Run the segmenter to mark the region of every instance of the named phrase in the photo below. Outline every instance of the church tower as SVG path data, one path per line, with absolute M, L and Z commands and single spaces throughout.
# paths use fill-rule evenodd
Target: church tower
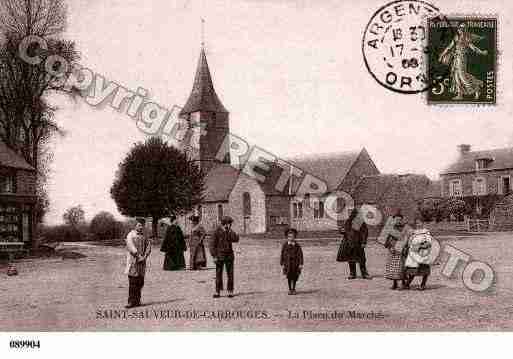
M 192 90 L 190 95 L 179 116 L 187 122 L 190 129 L 188 139 L 184 142 L 188 144 L 189 148 L 188 155 L 199 162 L 199 167 L 206 172 L 210 171 L 217 163 L 230 163 L 229 148 L 229 114 L 219 99 L 215 91 L 205 53 L 202 45 Z M 223 159 L 219 160 L 216 158 L 219 153 L 226 154 Z M 223 146 L 227 148 L 220 148 Z

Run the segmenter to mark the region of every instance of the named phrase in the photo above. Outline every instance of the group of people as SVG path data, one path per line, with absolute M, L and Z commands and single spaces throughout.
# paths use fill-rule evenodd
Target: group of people
M 409 289 L 412 282 L 416 276 L 422 277 L 421 283 L 418 289 L 425 290 L 427 281 L 431 271 L 430 265 L 432 260 L 431 256 L 432 238 L 430 232 L 426 229 L 420 217 L 415 218 L 413 227 L 407 226 L 402 213 L 398 211 L 392 216 L 394 231 L 387 235 L 384 246 L 388 251 L 385 269 L 385 278 L 393 281 L 391 289 Z M 337 256 L 337 262 L 348 262 L 350 274 L 348 279 L 356 279 L 356 262 L 360 267 L 362 278 L 370 279 L 366 266 L 365 248 L 368 236 L 368 227 L 355 208 L 344 225 L 344 238 L 341 242 Z M 399 282 L 403 284 L 399 288 Z
M 186 265 L 184 253 L 189 249 L 190 254 L 189 261 L 190 270 L 199 270 L 206 267 L 206 256 L 204 243 L 207 233 L 203 226 L 200 223 L 200 217 L 196 215 L 189 217 L 193 226 L 191 232 L 189 239 L 189 245 L 188 247 L 182 230 L 176 222 L 176 216 L 171 216 L 169 219 L 162 222 L 162 226 L 167 226 L 163 241 L 160 249 L 165 255 L 163 269 L 168 271 L 181 270 L 185 269 Z
M 415 218 L 414 228 L 406 227 L 403 215 L 398 211 L 393 218 L 397 235 L 389 234 L 386 239 L 384 246 L 388 249 L 388 255 L 385 270 L 385 278 L 389 279 L 393 281 L 392 290 L 399 289 L 398 282 L 402 283 L 401 289 L 409 289 L 412 282 L 416 276 L 420 276 L 422 279 L 418 290 L 425 290 L 427 281 L 431 271 L 430 265 L 432 260 L 431 254 L 432 242 L 432 237 L 430 233 L 424 226 L 421 218 Z
M 428 230 L 424 228 L 421 218 L 416 219 L 414 228 L 406 226 L 403 215 L 398 211 L 393 217 L 395 231 L 387 236 L 384 246 L 388 251 L 384 277 L 393 281 L 392 290 L 399 289 L 398 282 L 402 284 L 401 289 L 409 289 L 415 276 L 421 276 L 422 280 L 419 289 L 424 291 L 430 271 L 430 253 L 432 238 Z M 172 216 L 167 223 L 167 228 L 160 250 L 165 253 L 163 270 L 180 270 L 186 268 L 184 252 L 190 250 L 189 265 L 191 270 L 199 270 L 207 267 L 205 243 L 208 234 L 201 224 L 199 216 L 190 217 L 193 227 L 190 233 L 188 246 L 180 226 L 176 222 L 176 217 Z M 220 224 L 210 237 L 208 247 L 216 268 L 215 291 L 213 298 L 219 298 L 223 289 L 223 271 L 227 272 L 227 297 L 232 298 L 234 294 L 234 253 L 232 244 L 239 242 L 239 236 L 231 228 L 233 220 L 230 216 L 224 216 Z M 141 291 L 143 286 L 147 259 L 151 252 L 151 242 L 144 232 L 145 220 L 138 217 L 136 227 L 125 237 L 128 251 L 126 272 L 129 282 L 129 295 L 127 309 L 141 305 Z M 368 236 L 368 227 L 355 208 L 344 225 L 343 237 L 337 256 L 338 262 L 348 262 L 350 275 L 347 279 L 355 279 L 357 275 L 356 270 L 358 263 L 363 279 L 371 279 L 366 266 L 365 248 Z M 301 274 L 304 262 L 302 247 L 297 241 L 298 231 L 289 227 L 285 232 L 286 239 L 281 248 L 280 264 L 288 284 L 288 295 L 295 295 L 297 282 Z
M 161 246 L 161 251 L 165 253 L 163 270 L 180 270 L 186 267 L 184 254 L 188 249 L 190 253 L 189 265 L 191 270 L 199 270 L 205 268 L 207 263 L 204 242 L 208 232 L 201 226 L 199 216 L 190 217 L 193 227 L 187 244 L 182 230 L 176 222 L 176 217 L 172 216 L 167 223 L 167 227 L 164 239 Z M 129 232 L 126 238 L 127 256 L 127 263 L 125 272 L 128 276 L 129 286 L 129 292 L 128 303 L 125 308 L 133 308 L 141 305 L 141 292 L 143 287 L 146 270 L 146 263 L 151 251 L 151 241 L 144 231 L 145 223 L 145 218 L 137 218 L 135 228 Z M 233 298 L 234 284 L 234 254 L 232 243 L 239 242 L 239 237 L 231 228 L 233 220 L 230 216 L 224 216 L 221 221 L 221 225 L 216 229 L 210 239 L 209 246 L 210 253 L 216 265 L 216 277 L 214 298 L 219 298 L 223 289 L 223 271 L 225 268 L 228 278 L 227 289 L 229 298 Z

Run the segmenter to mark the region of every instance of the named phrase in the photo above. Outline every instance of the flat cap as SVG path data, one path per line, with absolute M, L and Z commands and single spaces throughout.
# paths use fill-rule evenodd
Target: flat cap
M 233 218 L 229 216 L 223 216 L 221 220 L 221 224 L 229 224 L 233 223 Z

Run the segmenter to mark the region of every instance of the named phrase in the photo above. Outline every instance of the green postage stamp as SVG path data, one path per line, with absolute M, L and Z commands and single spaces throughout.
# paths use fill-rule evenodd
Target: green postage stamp
M 430 51 L 428 51 L 428 77 L 433 82 L 427 96 L 429 104 L 456 104 L 460 103 L 475 104 L 495 104 L 497 92 L 497 19 L 485 17 L 449 17 L 444 19 L 438 18 L 428 19 L 428 38 Z

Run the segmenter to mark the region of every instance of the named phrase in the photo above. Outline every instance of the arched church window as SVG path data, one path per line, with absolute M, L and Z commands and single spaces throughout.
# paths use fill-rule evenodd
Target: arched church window
M 218 210 L 218 221 L 221 222 L 221 220 L 224 214 L 223 211 L 223 206 L 222 204 L 218 204 L 217 208 Z
M 251 197 L 249 192 L 244 192 L 243 195 L 243 215 L 246 216 L 250 216 L 251 214 Z

